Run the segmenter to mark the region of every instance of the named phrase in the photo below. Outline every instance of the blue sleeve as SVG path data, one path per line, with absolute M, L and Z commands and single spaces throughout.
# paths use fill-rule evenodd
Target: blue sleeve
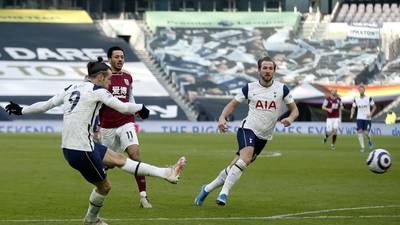
M 283 85 L 283 99 L 288 95 L 290 91 L 288 87 L 285 85 Z
M 242 92 L 246 99 L 248 99 L 248 93 L 249 87 L 248 89 L 248 84 L 247 84 L 242 88 Z

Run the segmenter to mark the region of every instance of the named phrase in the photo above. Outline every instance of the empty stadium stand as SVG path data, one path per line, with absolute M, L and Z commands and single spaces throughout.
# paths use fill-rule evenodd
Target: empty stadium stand
M 378 3 L 372 4 L 374 3 L 343 3 L 335 19 L 335 22 L 340 22 L 353 23 L 357 22 L 366 23 L 371 23 L 394 22 L 400 22 L 400 4 L 394 2 L 392 3 L 384 3 L 382 4 Z
M 219 112 L 212 104 L 219 105 L 227 99 L 239 91 L 242 85 L 257 79 L 256 59 L 263 55 L 271 55 L 279 65 L 276 74 L 277 78 L 288 84 L 293 88 L 305 82 L 324 84 L 330 84 L 353 85 L 361 83 L 374 83 L 387 84 L 397 80 L 400 74 L 392 69 L 398 60 L 394 57 L 387 58 L 382 48 L 381 38 L 376 36 L 370 37 L 357 34 L 365 29 L 362 24 L 359 32 L 358 27 L 351 27 L 355 33 L 352 37 L 347 33 L 342 38 L 330 38 L 325 35 L 307 35 L 308 39 L 298 38 L 296 30 L 284 26 L 266 27 L 247 29 L 231 27 L 222 27 L 218 28 L 208 27 L 181 27 L 177 24 L 165 27 L 157 27 L 153 36 L 148 43 L 148 49 L 164 71 L 170 81 L 188 100 L 194 104 L 202 119 L 216 120 Z M 322 16 L 318 18 L 311 14 L 307 17 L 317 22 L 314 33 L 324 33 L 330 24 L 331 16 Z M 338 6 L 338 15 L 344 14 L 343 9 Z M 356 13 L 351 3 L 348 11 Z M 390 15 L 382 18 L 391 18 L 391 7 L 390 12 L 382 15 Z M 385 12 L 389 12 L 387 5 L 383 5 Z M 338 23 L 340 27 L 348 29 L 347 25 L 342 25 Z M 305 29 L 300 28 L 302 37 Z M 397 5 L 394 3 L 393 10 L 397 9 Z M 320 23 L 325 23 L 321 29 Z M 384 29 L 379 34 L 384 35 Z M 387 42 L 393 43 L 393 39 Z M 336 23 L 335 19 L 332 23 Z

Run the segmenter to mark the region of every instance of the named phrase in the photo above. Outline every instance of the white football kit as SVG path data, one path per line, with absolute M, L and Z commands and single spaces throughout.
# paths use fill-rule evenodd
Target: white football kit
M 357 118 L 355 119 L 362 120 L 371 120 L 371 119 L 370 115 L 368 118 L 368 114 L 369 116 L 371 112 L 371 106 L 374 106 L 375 104 L 372 98 L 364 95 L 364 97 L 363 98 L 359 97 L 355 97 L 354 101 L 353 102 L 352 107 L 357 107 Z
M 235 101 L 241 102 L 248 100 L 249 109 L 247 117 L 242 122 L 244 128 L 251 129 L 258 138 L 265 140 L 272 140 L 272 134 L 278 119 L 286 110 L 286 105 L 294 102 L 293 98 L 288 88 L 284 84 L 274 80 L 272 85 L 268 87 L 263 86 L 258 82 L 253 82 L 244 87 L 240 93 L 235 96 Z
M 71 85 L 47 101 L 39 102 L 23 108 L 22 112 L 23 114 L 36 113 L 42 113 L 48 111 L 48 110 L 64 103 L 63 109 L 64 113 L 63 119 L 62 148 L 84 151 L 93 151 L 94 146 L 93 139 L 93 127 L 95 122 L 95 118 L 100 108 L 103 103 L 108 106 L 122 113 L 133 114 L 141 110 L 143 106 L 142 104 L 124 103 L 112 96 L 112 94 L 106 89 L 100 86 L 94 84 L 89 81 L 86 81 L 82 83 Z

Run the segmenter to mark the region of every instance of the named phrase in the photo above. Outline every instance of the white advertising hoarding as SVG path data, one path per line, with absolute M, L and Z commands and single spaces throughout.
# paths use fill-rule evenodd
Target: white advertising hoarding
M 138 122 L 141 132 L 174 133 L 217 133 L 218 131 L 216 122 L 200 122 L 178 121 L 145 121 L 143 122 Z M 16 120 L 18 121 L 6 122 L 7 121 L 0 122 L 0 133 L 45 133 L 62 132 L 62 121 L 40 121 Z M 302 134 L 314 134 L 323 135 L 325 131 L 325 122 L 296 122 L 289 127 L 284 127 L 278 123 L 275 129 L 275 133 Z M 400 136 L 400 124 L 388 125 L 381 123 L 373 123 L 372 126 L 371 131 L 374 136 Z M 342 123 L 337 132 L 341 135 L 354 135 L 357 133 L 355 123 Z M 230 123 L 229 132 L 235 132 L 241 125 L 241 121 L 235 121 Z
M 0 61 L 0 96 L 53 96 L 72 83 L 82 82 L 87 72 L 86 66 L 87 62 L 57 62 L 23 61 Z M 124 64 L 124 69 L 132 74 L 135 96 L 168 96 L 167 92 L 142 62 L 128 62 Z
M 380 39 L 380 29 L 375 27 L 358 26 L 354 26 L 348 25 L 348 37 L 366 39 Z
M 347 37 L 365 39 L 379 39 L 380 37 L 380 33 L 385 31 L 384 30 L 378 27 L 362 25 L 363 24 L 358 24 L 336 23 L 331 23 L 328 25 L 327 32 L 327 37 L 331 39 L 343 39 Z

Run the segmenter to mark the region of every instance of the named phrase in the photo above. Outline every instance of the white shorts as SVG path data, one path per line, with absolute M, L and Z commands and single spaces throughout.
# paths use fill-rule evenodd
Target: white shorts
M 340 123 L 340 118 L 327 118 L 326 123 L 326 128 L 327 132 L 331 132 L 333 130 L 331 129 L 336 129 L 336 131 L 339 127 Z
M 127 123 L 117 128 L 100 128 L 99 132 L 100 136 L 100 140 L 102 144 L 113 150 L 117 152 L 124 152 L 127 147 L 134 144 L 139 145 L 138 139 L 137 136 L 135 129 L 134 123 Z

